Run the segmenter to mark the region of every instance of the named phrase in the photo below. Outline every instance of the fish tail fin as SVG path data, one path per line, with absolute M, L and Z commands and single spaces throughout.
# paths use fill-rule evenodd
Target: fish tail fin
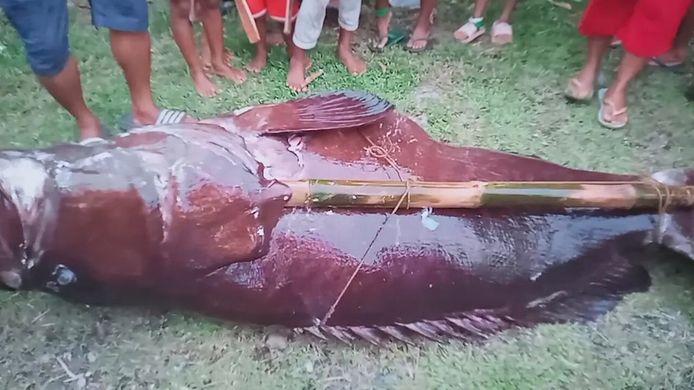
M 689 259 L 694 260 L 694 208 L 677 210 L 661 215 L 658 224 L 653 240 L 657 244 Z M 653 174 L 651 178 L 663 184 L 670 185 L 686 185 L 690 186 L 694 185 L 694 169 L 687 169 L 678 168 L 660 171 Z
M 651 283 L 651 278 L 646 268 L 627 258 L 622 254 L 613 252 L 608 254 L 597 253 L 574 264 L 567 264 L 566 268 L 576 267 L 573 271 L 565 269 L 560 272 L 565 276 L 560 278 L 550 272 L 538 278 L 536 282 L 541 285 L 546 283 L 541 278 L 555 279 L 546 284 L 557 286 L 547 295 L 541 296 L 529 302 L 523 308 L 514 308 L 509 315 L 521 325 L 529 326 L 541 323 L 588 322 L 596 319 L 612 310 L 627 294 L 646 291 Z M 566 274 L 578 276 L 567 283 Z
M 235 118 L 236 125 L 240 128 L 259 132 L 263 134 L 270 134 L 291 133 L 356 128 L 370 124 L 383 118 L 394 106 L 388 101 L 368 92 L 354 91 L 339 91 L 318 93 L 286 102 L 259 106 L 240 111 Z

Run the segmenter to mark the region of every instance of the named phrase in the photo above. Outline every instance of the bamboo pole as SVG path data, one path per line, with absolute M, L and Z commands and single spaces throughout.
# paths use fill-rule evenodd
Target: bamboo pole
M 668 186 L 652 181 L 598 182 L 457 182 L 420 182 L 307 179 L 309 180 L 281 181 L 292 189 L 292 195 L 286 207 L 348 208 L 353 207 L 380 208 L 393 208 L 400 203 L 402 208 L 410 207 L 419 208 L 471 208 L 540 206 L 566 208 L 592 208 L 625 209 L 650 208 L 662 211 L 666 208 L 692 207 L 694 203 L 694 186 Z

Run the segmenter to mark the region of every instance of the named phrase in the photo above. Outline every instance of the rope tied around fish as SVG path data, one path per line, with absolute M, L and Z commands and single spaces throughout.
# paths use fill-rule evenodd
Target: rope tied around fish
M 395 171 L 400 181 L 405 183 L 406 187 L 399 200 L 393 209 L 379 226 L 374 236 L 361 257 L 357 266 L 333 303 L 321 321 L 318 325 L 324 326 L 333 314 L 345 294 L 362 268 L 366 258 L 380 234 L 392 215 L 394 215 L 400 208 L 406 199 L 405 209 L 410 209 L 410 197 L 411 179 L 403 180 L 400 170 L 395 161 L 385 148 L 376 144 L 367 136 L 360 131 L 359 133 L 365 138 L 370 145 L 365 148 L 367 153 L 376 158 L 383 158 Z
M 673 202 L 673 196 L 671 188 L 658 181 L 651 177 L 643 177 L 642 179 L 644 183 L 652 186 L 658 196 L 658 215 L 656 223 L 657 228 L 656 233 L 661 236 L 662 233 L 663 222 L 669 208 Z M 686 201 L 687 204 L 694 204 L 694 191 L 688 189 L 685 191 Z

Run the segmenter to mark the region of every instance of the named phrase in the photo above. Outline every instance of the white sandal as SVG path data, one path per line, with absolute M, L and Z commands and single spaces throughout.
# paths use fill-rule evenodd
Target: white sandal
M 498 22 L 494 22 L 492 29 L 491 36 L 492 43 L 499 45 L 503 45 L 507 44 L 512 43 L 513 39 L 513 32 L 512 27 L 509 23 L 505 22 L 500 22 L 496 21 Z
M 469 43 L 473 41 L 482 35 L 486 32 L 483 20 L 477 23 L 473 22 L 473 18 L 470 18 L 467 23 L 463 25 L 454 32 L 454 37 L 459 41 L 463 43 Z

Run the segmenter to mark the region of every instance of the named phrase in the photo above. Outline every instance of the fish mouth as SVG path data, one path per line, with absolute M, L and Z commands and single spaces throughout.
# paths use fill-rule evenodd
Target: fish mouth
M 17 270 L 8 270 L 4 271 L 0 271 L 0 281 L 4 287 L 13 290 L 19 290 L 22 286 L 23 282 L 21 272 Z

